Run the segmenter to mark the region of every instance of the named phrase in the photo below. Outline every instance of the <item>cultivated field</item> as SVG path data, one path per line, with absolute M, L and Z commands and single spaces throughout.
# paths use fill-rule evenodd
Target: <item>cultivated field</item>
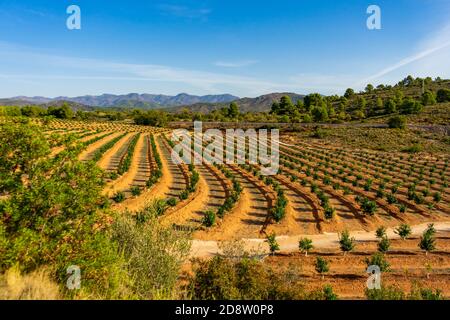
M 283 133 L 280 138 L 280 166 L 277 175 L 265 177 L 259 173 L 260 166 L 255 164 L 228 164 L 220 165 L 204 163 L 197 165 L 174 164 L 170 158 L 174 143 L 170 140 L 171 130 L 121 123 L 53 120 L 49 123 L 40 123 L 52 148 L 50 156 L 55 158 L 64 151 L 63 141 L 68 137 L 82 145 L 77 157 L 83 162 L 93 162 L 102 169 L 104 182 L 102 194 L 107 200 L 111 209 L 118 212 L 136 214 L 152 204 L 157 199 L 163 203 L 160 210 L 159 223 L 183 233 L 191 233 L 193 240 L 190 256 L 194 258 L 208 258 L 221 253 L 221 243 L 237 240 L 243 241 L 245 247 L 265 256 L 269 251 L 266 241 L 267 235 L 276 235 L 280 251 L 265 258 L 263 263 L 294 274 L 300 286 L 311 290 L 319 288 L 325 283 L 331 284 L 338 295 L 344 298 L 363 298 L 366 278 L 364 259 L 378 250 L 374 231 L 381 226 L 386 227 L 392 243 L 386 255 L 391 264 L 391 272 L 384 277 L 385 281 L 408 291 L 415 280 L 430 288 L 441 289 L 446 297 L 450 295 L 448 279 L 450 274 L 449 245 L 450 230 L 449 157 L 447 153 L 420 153 L 386 152 L 340 144 L 295 133 Z M 435 252 L 426 255 L 418 246 L 420 236 L 428 223 L 434 223 L 438 232 Z M 346 229 L 355 237 L 356 248 L 345 257 L 339 249 L 339 235 Z M 314 270 L 315 256 L 327 257 L 332 270 L 322 279 Z M 298 252 L 298 243 L 304 236 L 312 239 L 314 248 L 307 257 Z M 400 240 L 394 229 L 402 224 L 412 225 L 412 232 L 408 240 Z

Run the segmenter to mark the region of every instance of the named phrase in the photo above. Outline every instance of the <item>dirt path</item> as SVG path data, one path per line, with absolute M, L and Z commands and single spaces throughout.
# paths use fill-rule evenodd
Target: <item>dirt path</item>
M 240 184 L 243 189 L 240 200 L 236 207 L 223 222 L 220 228 L 223 232 L 220 238 L 224 238 L 226 236 L 231 236 L 232 239 L 236 239 L 252 237 L 258 237 L 266 219 L 268 212 L 268 205 L 263 193 L 258 189 L 255 186 L 252 182 L 247 179 L 238 171 L 233 171 L 232 171 L 236 179 Z
M 175 165 L 170 162 L 170 155 L 166 148 L 165 149 L 161 142 L 161 136 L 155 136 L 155 139 L 157 150 L 161 158 L 162 166 L 162 176 L 156 184 L 150 188 L 145 190 L 140 196 L 127 199 L 123 202 L 114 206 L 115 210 L 122 211 L 127 210 L 133 212 L 141 210 L 153 199 L 162 198 L 166 198 L 167 195 L 173 192 L 174 184 L 174 172 L 178 170 Z
M 145 150 L 146 139 L 147 135 L 145 134 L 141 134 L 136 144 L 134 152 L 132 157 L 130 166 L 127 172 L 126 172 L 116 180 L 108 183 L 107 184 L 104 189 L 103 192 L 104 195 L 111 196 L 117 192 L 121 191 L 125 191 L 129 190 L 139 170 L 142 154 L 142 150 Z
M 197 185 L 196 195 L 194 195 L 192 199 L 188 203 L 177 210 L 172 212 L 167 212 L 161 219 L 161 223 L 164 225 L 174 225 L 183 229 L 191 227 L 195 228 L 199 226 L 203 217 L 203 212 L 209 209 L 208 205 L 211 191 L 209 186 L 203 174 L 201 174 L 202 170 L 197 167 L 196 168 L 199 172 L 199 181 Z
M 219 253 L 218 241 L 208 240 L 198 240 L 194 239 L 192 242 L 190 257 L 207 257 Z M 338 237 L 338 233 L 324 233 L 326 234 L 314 235 L 307 235 L 313 242 L 314 248 L 321 249 L 339 249 Z M 305 235 L 299 235 L 295 236 L 278 236 L 277 240 L 280 246 L 280 251 L 285 252 L 293 252 L 298 251 L 298 242 Z M 264 239 L 258 239 L 253 238 L 249 239 L 243 239 L 246 249 L 253 250 L 263 250 L 264 253 L 268 253 L 268 247 Z M 352 237 L 355 237 L 356 242 L 371 241 L 376 240 L 375 231 L 355 231 L 350 233 Z M 423 224 L 412 226 L 412 237 L 421 235 L 427 227 L 428 223 L 423 223 Z M 448 222 L 434 222 L 434 226 L 436 230 L 446 232 L 450 231 L 450 221 Z M 387 234 L 390 239 L 399 239 L 399 236 L 394 233 L 394 228 L 387 228 Z
M 49 157 L 53 158 L 54 157 L 64 150 L 66 148 L 63 146 L 57 146 L 59 147 L 52 148 L 51 152 L 49 156 Z M 93 134 L 82 138 L 77 141 L 81 142 L 84 142 L 89 141 L 89 140 L 98 136 L 106 134 L 106 132 L 101 132 Z
M 129 133 L 117 142 L 112 148 L 105 152 L 101 159 L 97 163 L 100 168 L 105 170 L 110 171 L 115 168 L 116 170 L 117 168 L 119 160 L 120 162 L 120 157 L 119 153 L 125 148 L 126 150 L 126 147 L 136 133 Z
M 268 226 L 267 232 L 269 233 L 273 231 L 277 234 L 295 235 L 296 234 L 316 234 L 321 232 L 316 226 L 318 222 L 314 216 L 312 208 L 310 207 L 305 199 L 291 189 L 284 185 L 281 185 L 282 188 L 288 201 L 285 217 L 279 224 L 272 224 Z
M 79 158 L 79 160 L 84 161 L 88 161 L 92 159 L 96 151 L 102 146 L 121 134 L 119 131 L 118 133 L 114 133 L 89 145 L 84 151 L 80 153 Z M 100 133 L 103 134 L 107 134 L 104 132 Z M 90 139 L 93 136 L 89 136 Z

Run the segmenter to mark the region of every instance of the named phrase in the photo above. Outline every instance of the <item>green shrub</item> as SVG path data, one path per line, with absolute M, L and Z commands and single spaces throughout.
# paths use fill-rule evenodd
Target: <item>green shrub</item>
M 335 214 L 335 209 L 329 206 L 326 206 L 324 211 L 324 215 L 327 220 L 328 218 L 328 220 L 333 218 Z
M 385 236 L 386 236 L 386 227 L 382 226 L 378 227 L 375 234 L 377 238 L 381 239 L 382 238 Z
M 282 273 L 277 272 L 261 262 L 248 257 L 248 253 L 243 253 L 242 258 L 216 256 L 211 259 L 195 259 L 193 265 L 193 275 L 189 277 L 188 281 L 187 290 L 189 294 L 189 298 L 196 300 L 235 300 L 239 299 L 250 300 L 280 300 L 307 299 L 315 299 L 315 294 L 309 295 L 304 292 L 301 287 L 292 283 L 291 280 Z M 329 297 L 333 297 L 330 293 Z
M 268 243 L 270 251 L 273 254 L 280 249 L 279 246 L 279 245 L 276 239 L 276 235 L 277 234 L 273 233 L 269 235 L 267 235 L 266 240 Z
M 116 192 L 112 198 L 116 203 L 119 203 L 124 201 L 126 197 L 124 192 L 120 191 L 119 191 L 117 192 Z
M 204 211 L 204 216 L 202 220 L 202 225 L 207 226 L 205 227 L 210 227 L 214 225 L 215 223 L 216 218 L 216 214 L 213 211 L 209 210 L 205 212 Z
M 177 291 L 177 285 L 182 264 L 186 261 L 190 250 L 190 242 L 185 233 L 180 233 L 168 228 L 163 227 L 157 219 L 158 213 L 154 210 L 155 206 L 150 206 L 139 216 L 147 216 L 145 223 L 136 223 L 132 216 L 121 214 L 116 217 L 112 226 L 112 238 L 118 245 L 118 250 L 126 261 L 126 266 L 125 270 L 133 280 L 128 289 L 139 299 L 172 299 L 179 298 Z
M 373 254 L 370 259 L 368 258 L 365 259 L 365 261 L 368 267 L 372 265 L 377 265 L 380 269 L 381 272 L 385 272 L 389 271 L 390 265 L 387 261 L 384 255 L 380 252 L 377 252 Z
M 403 240 L 407 238 L 411 233 L 411 227 L 407 224 L 401 224 L 399 227 L 394 230 L 394 233 L 398 234 Z
M 355 246 L 354 241 L 356 240 L 352 237 L 351 239 L 349 231 L 348 230 L 344 230 L 343 232 L 339 234 L 339 241 L 341 250 L 345 253 L 344 254 L 348 252 L 353 250 Z
M 315 266 L 315 271 L 322 275 L 322 279 L 324 278 L 324 274 L 328 272 L 329 270 L 329 263 L 325 259 L 321 257 L 317 257 L 316 259 Z
M 384 235 L 379 242 L 377 248 L 378 246 L 378 251 L 384 253 L 388 251 L 390 246 L 390 240 L 386 237 L 388 236 Z
M 366 289 L 365 293 L 368 300 L 403 300 L 405 299 L 405 295 L 399 288 L 393 287 L 386 287 L 382 286 L 381 289 Z
M 135 196 L 139 196 L 141 193 L 141 188 L 138 186 L 132 186 L 131 191 L 132 195 Z
M 420 249 L 424 250 L 427 254 L 435 249 L 435 241 L 434 236 L 436 231 L 433 224 L 430 224 L 427 229 L 423 232 L 423 234 L 420 239 L 419 245 Z
M 314 248 L 313 247 L 312 240 L 308 238 L 302 238 L 299 242 L 299 249 L 303 252 L 305 252 L 305 256 L 307 256 L 308 252 L 309 251 Z
M 395 117 L 391 117 L 388 121 L 388 124 L 389 128 L 405 129 L 406 127 L 406 118 L 403 116 L 393 116 Z
M 184 200 L 188 199 L 189 195 L 189 194 L 188 190 L 183 190 L 179 195 L 180 200 Z
M 169 206 L 173 207 L 177 205 L 177 199 L 172 197 L 173 198 L 169 198 L 166 202 Z

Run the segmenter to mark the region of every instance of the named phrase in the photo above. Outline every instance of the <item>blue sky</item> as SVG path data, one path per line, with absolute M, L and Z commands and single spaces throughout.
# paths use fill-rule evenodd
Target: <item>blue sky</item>
M 271 92 L 283 92 L 341 94 L 347 87 L 362 88 L 368 83 L 395 83 L 406 75 L 450 77 L 450 0 L 404 0 L 368 1 L 356 0 L 336 1 L 328 0 L 266 1 L 240 0 L 192 1 L 36 0 L 9 1 L 0 0 L 0 98 L 20 95 L 63 96 L 110 93 L 122 94 L 131 92 L 173 94 L 184 92 L 200 95 L 226 93 L 252 97 Z M 76 3 L 81 9 L 82 30 L 67 30 L 66 25 L 66 7 Z M 367 6 L 375 4 L 381 8 L 382 30 L 367 30 Z

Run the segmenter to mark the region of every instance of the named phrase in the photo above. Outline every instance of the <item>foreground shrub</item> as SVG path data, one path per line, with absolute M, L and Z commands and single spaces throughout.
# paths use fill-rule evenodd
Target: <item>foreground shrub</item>
M 26 275 L 22 274 L 17 266 L 6 271 L 3 278 L 0 275 L 0 300 L 54 300 L 61 299 L 59 291 L 59 287 L 51 278 L 51 272 L 44 268 L 38 269 Z
M 199 259 L 194 260 L 193 265 L 193 273 L 189 278 L 186 288 L 188 292 L 188 297 L 195 300 L 298 300 L 303 299 L 326 300 L 335 300 L 337 297 L 330 286 L 323 287 L 323 290 L 314 291 L 309 293 L 304 290 L 301 284 L 292 280 L 295 278 L 292 274 L 285 272 L 278 272 L 265 264 L 257 260 L 250 257 L 249 254 L 244 252 L 239 254 L 233 251 L 233 257 L 223 256 L 216 256 L 209 260 Z
M 386 287 L 381 285 L 381 289 L 366 289 L 365 293 L 368 300 L 443 300 L 442 292 L 439 290 L 434 290 L 427 288 L 423 288 L 413 283 L 411 292 L 408 294 L 404 292 L 399 288 L 394 286 L 390 286 Z
M 147 209 L 145 213 L 147 217 L 144 223 L 128 215 L 118 215 L 113 223 L 111 232 L 113 241 L 117 242 L 118 250 L 123 256 L 126 262 L 125 266 L 128 273 L 133 281 L 128 285 L 128 289 L 139 299 L 152 299 L 161 298 L 172 299 L 177 298 L 176 288 L 181 266 L 187 257 L 190 249 L 190 245 L 189 238 L 183 233 L 178 233 L 172 229 L 161 226 L 157 218 L 158 214 L 155 210 Z
M 333 289 L 331 285 L 326 285 L 321 289 L 323 290 L 318 290 L 311 293 L 308 298 L 312 300 L 338 300 L 338 296 L 333 291 Z
M 398 288 L 392 286 L 388 287 L 386 287 L 382 286 L 381 289 L 367 289 L 365 290 L 366 298 L 369 300 L 404 300 L 405 298 L 405 294 Z

